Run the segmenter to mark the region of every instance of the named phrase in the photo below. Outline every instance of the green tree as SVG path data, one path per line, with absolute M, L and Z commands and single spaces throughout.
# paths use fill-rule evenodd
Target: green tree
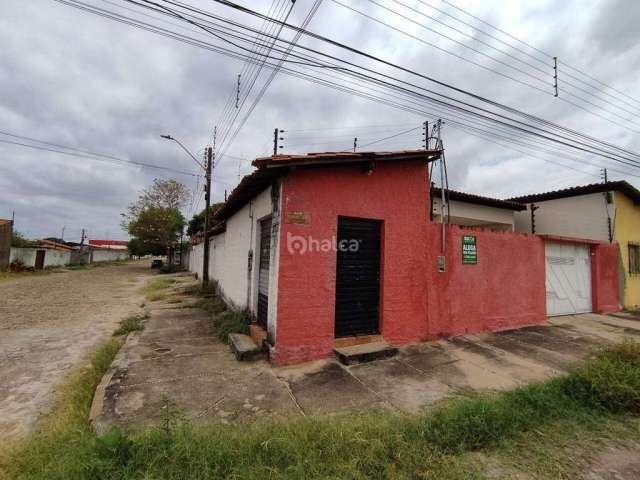
M 158 245 L 163 247 L 167 254 L 169 263 L 171 263 L 171 251 L 174 244 L 178 241 L 186 221 L 178 209 L 152 207 L 146 209 L 141 212 L 136 219 L 131 221 L 128 226 L 128 233 L 133 236 L 137 243 L 133 244 L 137 246 L 146 246 L 146 248 L 151 249 Z
M 205 210 L 203 209 L 202 211 L 194 215 L 192 219 L 188 222 L 187 235 L 191 236 L 195 235 L 200 232 L 204 231 L 204 214 Z M 215 213 L 224 203 L 220 202 L 221 203 L 216 203 L 210 206 L 209 215 L 209 221 L 211 227 L 214 224 L 213 217 Z
M 154 179 L 153 183 L 150 187 L 143 189 L 136 201 L 129 205 L 126 212 L 122 214 L 123 220 L 122 225 L 125 231 L 128 231 L 130 222 L 138 218 L 143 211 L 150 208 L 162 208 L 179 210 L 185 206 L 190 198 L 190 194 L 185 185 L 173 179 Z
M 168 260 L 171 264 L 171 251 L 174 244 L 179 240 L 184 228 L 185 220 L 179 210 L 187 204 L 190 196 L 186 187 L 181 183 L 171 179 L 169 180 L 155 179 L 152 185 L 141 192 L 137 200 L 129 205 L 126 212 L 122 214 L 123 219 L 121 227 L 133 237 L 129 243 L 130 251 L 135 255 L 159 254 L 164 251 L 168 256 Z
M 129 239 L 128 246 L 128 250 L 132 255 L 142 257 L 148 255 L 161 255 L 165 254 L 165 248 L 163 245 L 152 243 L 147 242 L 140 238 L 136 238 Z

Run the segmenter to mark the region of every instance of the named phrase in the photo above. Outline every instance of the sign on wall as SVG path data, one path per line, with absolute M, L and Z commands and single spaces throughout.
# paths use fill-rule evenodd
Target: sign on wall
M 462 264 L 477 264 L 477 253 L 476 236 L 466 236 L 466 235 L 462 237 Z

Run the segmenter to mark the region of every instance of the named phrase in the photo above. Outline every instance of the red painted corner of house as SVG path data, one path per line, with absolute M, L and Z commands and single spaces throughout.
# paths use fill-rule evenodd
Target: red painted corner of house
M 591 263 L 592 295 L 592 303 L 593 311 L 597 313 L 607 313 L 619 311 L 621 308 L 619 302 L 619 288 L 617 243 L 600 243 L 602 244 L 592 245 L 590 249 Z

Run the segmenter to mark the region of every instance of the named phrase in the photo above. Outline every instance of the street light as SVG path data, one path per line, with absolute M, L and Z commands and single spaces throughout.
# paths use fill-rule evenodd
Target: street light
M 206 167 L 178 140 L 170 135 L 160 135 L 160 137 L 171 141 L 175 141 L 196 163 L 204 170 L 206 171 Z
M 209 241 L 209 216 L 210 204 L 211 182 L 211 175 L 213 164 L 213 151 L 211 147 L 206 147 L 207 159 L 204 165 L 178 140 L 170 135 L 159 135 L 163 138 L 171 141 L 175 141 L 205 172 L 205 204 L 204 227 L 203 265 L 202 276 L 202 283 L 205 288 L 209 282 L 209 252 L 210 248 Z

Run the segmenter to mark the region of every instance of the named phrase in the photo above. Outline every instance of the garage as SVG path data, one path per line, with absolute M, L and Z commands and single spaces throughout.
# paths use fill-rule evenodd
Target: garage
M 591 263 L 589 245 L 567 243 L 547 242 L 545 246 L 546 268 L 546 303 L 548 316 L 568 315 L 580 313 L 587 313 L 592 311 Z

